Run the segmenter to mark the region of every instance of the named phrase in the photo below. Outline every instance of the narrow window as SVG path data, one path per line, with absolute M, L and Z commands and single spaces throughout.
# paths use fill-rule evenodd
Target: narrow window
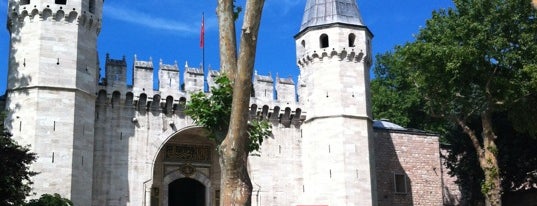
M 394 187 L 395 193 L 400 194 L 407 194 L 408 190 L 407 189 L 408 187 L 407 182 L 407 178 L 405 174 L 396 174 L 398 173 L 394 174 Z
M 55 0 L 55 4 L 57 4 L 66 5 L 66 1 L 68 0 Z
M 30 0 L 21 0 L 20 3 L 20 5 L 26 5 L 30 4 Z
M 320 46 L 321 48 L 325 48 L 329 47 L 329 42 L 328 35 L 324 34 L 323 33 L 320 37 Z
M 89 0 L 89 12 L 94 13 L 95 13 L 95 0 Z
M 350 47 L 355 47 L 355 41 L 356 37 L 355 34 L 351 34 L 353 33 L 349 34 L 348 39 L 349 43 L 348 41 L 349 44 L 347 45 Z
M 305 40 L 302 40 L 301 43 L 302 47 L 305 48 Z
M 220 190 L 215 190 L 215 202 L 216 204 L 214 205 L 221 205 L 219 204 L 220 202 Z

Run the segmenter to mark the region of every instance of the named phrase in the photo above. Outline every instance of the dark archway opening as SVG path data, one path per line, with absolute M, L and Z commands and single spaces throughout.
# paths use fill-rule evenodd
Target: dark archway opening
M 169 184 L 168 201 L 168 206 L 205 206 L 205 187 L 203 184 L 196 180 L 188 178 L 182 178 L 176 180 Z

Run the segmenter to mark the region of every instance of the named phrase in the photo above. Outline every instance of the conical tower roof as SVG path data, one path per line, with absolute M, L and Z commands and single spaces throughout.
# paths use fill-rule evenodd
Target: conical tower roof
M 357 0 L 308 0 L 305 7 L 304 14 L 300 30 L 301 31 L 309 27 L 337 23 L 352 24 L 350 25 L 364 26 L 356 1 Z

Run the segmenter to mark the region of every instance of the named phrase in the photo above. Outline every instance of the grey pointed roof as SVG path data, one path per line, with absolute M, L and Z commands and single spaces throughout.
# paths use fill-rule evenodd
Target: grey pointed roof
M 342 23 L 356 25 L 360 26 L 364 26 L 358 7 L 355 0 L 308 0 L 305 7 L 303 19 L 300 30 L 301 31 L 309 27 L 329 24 L 336 23 Z

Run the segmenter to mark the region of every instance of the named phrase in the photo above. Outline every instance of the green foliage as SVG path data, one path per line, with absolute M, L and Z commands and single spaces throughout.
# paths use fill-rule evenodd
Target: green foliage
M 242 12 L 242 8 L 241 6 L 237 6 L 236 4 L 236 0 L 234 0 L 233 3 L 233 17 L 235 22 L 239 17 L 240 13 Z
M 29 164 L 36 160 L 36 155 L 34 153 L 30 153 L 28 148 L 19 146 L 11 137 L 11 135 L 5 128 L 3 124 L 5 116 L 3 112 L 0 115 L 0 172 L 0 205 L 22 205 L 26 197 L 31 191 L 30 185 L 33 183 L 29 178 L 37 173 L 29 171 Z
M 40 198 L 36 200 L 37 199 L 30 200 L 29 203 L 26 204 L 26 206 L 73 206 L 73 204 L 69 199 L 63 198 L 58 194 L 56 193 L 53 195 L 47 194 L 43 194 Z
M 445 123 L 439 119 L 429 116 L 424 109 L 425 102 L 424 97 L 415 86 L 413 80 L 410 78 L 408 68 L 404 63 L 402 58 L 397 52 L 399 48 L 396 48 L 396 52 L 377 55 L 373 71 L 375 78 L 371 81 L 372 105 L 373 115 L 375 119 L 386 119 L 389 121 L 408 128 L 417 128 L 440 133 L 445 133 Z
M 218 145 L 222 142 L 226 135 L 229 127 L 229 122 L 231 113 L 232 99 L 232 90 L 231 81 L 226 76 L 222 75 L 215 79 L 217 86 L 211 88 L 211 94 L 207 96 L 204 92 L 199 92 L 192 95 L 190 100 L 186 104 L 185 114 L 191 117 L 197 125 L 204 127 L 210 132 L 209 138 L 215 140 Z M 250 143 L 248 144 L 249 152 L 258 151 L 263 141 L 263 139 L 271 135 L 271 125 L 265 120 L 258 120 L 254 119 L 249 122 L 249 131 L 248 131 Z
M 532 79 L 531 70 L 537 63 L 537 23 L 535 19 L 535 11 L 531 6 L 529 0 L 502 0 L 484 1 L 480 0 L 464 1 L 456 0 L 455 4 L 457 9 L 441 10 L 433 13 L 432 17 L 418 35 L 416 41 L 403 46 L 399 52 L 403 59 L 418 90 L 426 99 L 426 108 L 431 114 L 448 118 L 460 118 L 464 119 L 475 114 L 480 114 L 485 111 L 505 111 L 510 109 L 519 102 L 536 91 L 531 86 Z M 528 113 L 519 113 L 514 116 L 524 116 Z
M 537 163 L 537 139 L 526 133 L 522 133 L 515 129 L 505 113 L 498 113 L 493 116 L 493 126 L 497 135 L 503 138 L 496 140 L 497 148 L 492 150 L 498 154 L 498 162 L 500 166 L 500 174 L 502 187 L 505 192 L 514 190 L 528 184 L 531 185 L 537 183 L 537 177 L 534 173 Z M 484 191 L 488 192 L 491 185 L 485 181 L 484 171 L 480 168 L 476 154 L 469 138 L 464 138 L 464 135 L 459 128 L 450 128 L 443 138 L 445 143 L 441 146 L 450 152 L 445 157 L 450 176 L 451 175 L 457 176 L 458 184 L 462 190 L 464 201 L 471 205 L 475 205 L 484 198 L 480 192 Z M 480 124 L 480 118 L 474 117 L 469 120 L 470 127 L 477 128 Z M 481 130 L 476 129 L 477 137 L 481 137 Z M 482 191 L 483 187 L 488 189 Z
M 255 151 L 259 151 L 260 147 L 263 143 L 263 139 L 271 135 L 272 133 L 271 126 L 268 121 L 254 119 L 249 122 L 250 127 L 248 133 L 250 140 L 249 144 L 248 149 L 251 152 Z
M 223 140 L 227 132 L 229 124 L 229 118 L 231 113 L 232 95 L 232 88 L 230 80 L 224 76 L 218 76 L 215 81 L 218 86 L 211 88 L 211 95 L 207 95 L 202 92 L 194 93 L 186 105 L 185 114 L 191 117 L 197 125 L 203 126 L 211 132 L 209 138 L 215 140 L 219 145 Z
M 525 184 L 537 182 L 537 177 L 534 173 L 537 162 L 537 155 L 534 151 L 537 147 L 537 84 L 537 25 L 536 10 L 531 7 L 530 0 L 454 0 L 456 8 L 435 11 L 416 37 L 416 41 L 395 48 L 395 52 L 379 55 L 374 70 L 376 78 L 371 83 L 373 106 L 373 114 L 376 119 L 384 118 L 407 127 L 424 128 L 441 134 L 442 147 L 449 150 L 447 165 L 452 175 L 456 175 L 465 195 L 470 195 L 468 204 L 475 205 L 475 201 L 483 198 L 481 191 L 490 191 L 491 185 L 485 181 L 484 172 L 479 166 L 475 149 L 470 141 L 458 126 L 449 122 L 457 118 L 464 121 L 476 134 L 479 139 L 483 138 L 481 116 L 485 112 L 493 115 L 493 129 L 497 137 L 497 147 L 492 152 L 497 155 L 500 168 L 486 168 L 491 178 L 500 176 L 504 191 L 508 191 Z

